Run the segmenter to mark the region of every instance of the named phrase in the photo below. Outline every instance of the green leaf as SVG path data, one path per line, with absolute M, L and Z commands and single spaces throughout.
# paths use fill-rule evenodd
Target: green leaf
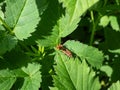
M 50 90 L 60 90 L 56 87 L 50 87 Z
M 29 76 L 24 77 L 24 82 L 22 87 L 21 90 L 38 90 L 39 89 L 41 85 L 40 84 L 42 80 L 41 79 L 41 74 L 39 70 L 40 70 L 41 66 L 40 65 L 36 63 L 31 63 L 33 64 L 29 63 L 27 67 L 22 67 L 22 71 L 28 75 Z
M 99 25 L 105 27 L 109 24 L 109 18 L 106 14 L 105 16 L 101 17 Z
M 55 10 L 58 9 L 59 10 L 60 9 L 60 7 L 57 7 L 57 8 L 53 8 L 53 3 L 55 3 L 55 2 L 53 2 L 51 7 L 51 3 L 49 4 L 48 9 L 45 11 L 45 13 L 43 14 L 43 17 L 42 17 L 43 19 L 41 20 L 41 23 L 40 23 L 40 29 L 41 31 L 38 32 L 41 33 L 42 36 L 42 39 L 37 40 L 37 43 L 43 46 L 54 46 L 57 45 L 59 42 L 60 37 L 62 37 L 61 34 L 63 33 L 63 34 L 69 33 L 70 35 L 71 31 L 68 30 L 75 30 L 77 26 L 76 21 L 78 24 L 79 20 L 81 19 L 79 18 L 84 13 L 80 14 L 80 16 L 78 16 L 77 18 L 75 18 L 76 16 L 75 15 L 78 15 L 78 12 L 74 13 L 75 15 L 74 15 L 74 18 L 72 18 L 72 19 L 74 19 L 74 20 L 71 22 L 71 25 L 69 21 L 71 20 L 71 16 L 68 13 L 66 13 L 66 15 L 65 16 L 62 16 L 62 18 L 59 19 L 56 25 L 50 28 L 50 25 L 52 25 L 53 24 L 53 20 L 55 20 L 55 17 L 58 18 L 58 16 L 60 16 L 60 15 L 58 15 L 58 12 Z M 54 11 L 54 13 L 56 13 L 56 16 L 53 15 L 48 16 L 49 13 L 53 14 L 53 11 Z M 90 6 L 92 6 L 93 4 L 90 4 L 87 8 L 86 11 Z M 91 3 L 94 3 L 97 2 L 98 0 L 95 1 Z M 80 10 L 80 9 L 77 9 L 77 7 L 75 9 Z M 49 8 L 52 8 L 52 11 Z M 46 25 L 45 27 L 42 26 Z M 50 19 L 53 18 L 53 20 Z M 42 29 L 44 32 L 42 32 Z M 57 5 L 57 3 L 55 5 Z M 78 7 L 79 5 L 77 5 Z M 43 20 L 45 20 L 44 22 Z M 49 22 L 51 22 L 50 24 Z M 50 30 L 52 31 L 50 32 Z M 53 16 L 54 16 L 54 19 Z M 50 18 L 47 18 L 50 17 Z M 66 11 L 66 12 L 68 12 Z M 50 12 L 48 13 L 48 12 Z M 51 29 L 52 28 L 52 30 Z M 64 30 L 64 29 L 66 29 Z M 81 2 L 82 2 L 82 1 Z M 89 2 L 90 3 L 90 2 Z M 59 6 L 59 5 L 58 5 Z M 55 6 L 54 6 L 55 7 Z M 59 11 L 60 12 L 60 11 Z M 82 12 L 82 11 L 81 11 Z M 84 12 L 84 11 L 83 12 Z M 77 13 L 77 14 L 76 14 Z M 75 19 L 74 19 L 75 18 Z M 47 22 L 46 22 L 47 21 Z M 63 31 L 63 32 L 62 32 Z M 40 35 L 39 36 L 40 36 Z M 45 36 L 44 36 L 45 35 Z
M 2 10 L 1 11 L 1 6 L 0 9 L 0 18 L 4 20 L 4 14 Z M 0 19 L 0 24 L 2 24 L 1 20 Z
M 42 64 L 42 69 L 41 70 L 42 74 L 42 78 L 41 89 L 44 90 L 48 90 L 49 88 L 49 86 L 53 85 L 52 79 L 52 75 L 51 74 L 55 72 L 51 70 L 53 69 L 53 67 L 54 59 L 53 61 L 54 56 L 52 55 L 45 55 L 44 59 L 41 60 Z
M 73 21 L 70 20 L 70 15 L 68 14 L 64 15 L 66 16 L 61 16 L 63 17 L 59 20 L 57 25 L 58 29 L 56 30 L 59 30 L 59 37 L 65 37 L 71 33 L 76 29 L 78 25 L 77 25 L 80 20 L 80 18 L 78 18 Z
M 4 54 L 6 51 L 9 51 L 15 47 L 17 43 L 17 38 L 13 36 L 9 35 L 5 35 L 5 36 L 0 42 L 0 55 Z
M 0 70 L 0 89 L 3 90 L 10 90 L 14 83 L 15 83 L 16 79 L 16 78 L 13 72 L 12 72 L 7 69 L 5 70 Z
M 84 59 L 81 65 L 81 62 L 77 59 L 70 58 L 65 55 L 64 54 L 59 52 L 57 55 L 56 62 L 57 66 L 56 64 L 54 67 L 56 73 L 57 74 L 53 76 L 54 84 L 54 86 L 58 88 L 60 90 L 99 90 L 100 88 L 100 84 L 98 78 L 95 77 L 95 73 L 92 69 L 91 70 L 88 66 L 85 60 Z
M 20 70 L 20 68 L 12 70 L 13 71 L 5 70 L 0 70 L 0 89 L 5 90 L 11 90 L 9 89 L 13 86 L 14 82 L 16 84 L 15 82 L 17 77 L 19 78 L 23 78 L 24 79 L 23 83 L 22 81 L 18 83 L 22 85 L 23 86 L 20 86 L 18 84 L 17 88 L 19 87 L 19 89 L 22 90 L 37 90 L 39 89 L 41 85 L 40 84 L 42 80 L 41 79 L 41 75 L 40 71 L 39 71 L 41 67 L 40 64 L 36 63 L 28 63 L 28 66 L 26 67 L 22 67 Z M 15 87 L 12 88 L 16 89 Z M 21 87 L 21 89 L 20 88 Z
M 16 47 L 15 49 L 11 50 L 11 51 L 4 54 L 4 58 L 6 62 L 7 61 L 10 65 L 10 68 L 15 69 L 15 68 L 19 68 L 23 66 L 27 65 L 27 62 L 28 64 L 31 60 L 31 59 L 28 55 L 24 54 L 26 53 L 22 51 L 21 48 Z M 6 67 L 8 67 L 7 65 Z
M 99 69 L 102 71 L 106 73 L 107 75 L 107 76 L 111 77 L 112 73 L 113 73 L 113 69 L 109 66 L 108 65 L 104 65 Z
M 51 0 L 51 2 L 50 0 L 47 8 L 43 14 L 42 14 L 41 18 L 42 18 L 38 28 L 39 30 L 35 33 L 35 37 L 34 41 L 35 40 L 37 36 L 38 38 L 38 40 L 36 42 L 40 45 L 46 47 L 52 47 L 52 48 L 58 44 L 60 38 L 59 33 L 58 26 L 55 25 L 57 25 L 57 21 L 58 21 L 63 11 L 64 11 L 61 6 L 58 2 L 57 0 Z
M 71 8 L 71 6 L 67 6 L 66 9 L 66 15 L 61 17 L 62 18 L 58 19 L 58 16 L 60 16 L 61 12 L 60 8 L 61 9 L 57 2 L 50 3 L 48 6 L 48 8 L 44 13 L 42 17 L 42 19 L 40 23 L 40 30 L 42 30 L 38 32 L 41 33 L 42 37 L 43 38 L 39 37 L 42 39 L 37 40 L 37 43 L 40 45 L 48 47 L 48 46 L 52 46 L 52 47 L 57 45 L 59 43 L 60 39 L 60 37 L 64 37 L 66 36 L 75 30 L 77 26 L 77 24 L 80 20 L 80 16 L 90 7 L 98 1 L 98 0 L 95 1 L 95 0 L 91 3 L 89 0 L 88 3 L 89 3 L 88 6 L 86 4 L 86 9 L 85 7 L 82 12 L 82 9 L 80 12 L 81 7 L 78 6 L 80 6 L 80 2 L 83 2 L 79 0 L 75 1 L 77 3 L 74 3 L 73 8 L 74 6 L 74 11 L 76 11 L 70 14 L 71 13 L 67 13 L 67 7 L 70 8 Z M 55 3 L 55 6 L 53 7 L 53 3 Z M 54 14 L 52 13 L 56 13 L 56 16 L 54 16 Z M 55 20 L 57 20 L 57 23 L 55 23 Z M 54 25 L 51 27 L 50 25 Z M 69 2 L 71 3 L 74 1 Z M 85 4 L 87 2 L 86 0 Z M 55 7 L 56 5 L 56 8 L 53 8 Z M 57 24 L 55 25 L 52 24 Z M 58 12 L 59 10 L 59 14 Z M 49 14 L 50 12 L 50 16 Z M 53 15 L 54 17 L 53 19 Z M 66 1 L 65 2 L 66 4 Z M 64 5 L 64 2 L 63 3 Z M 73 14 L 75 15 L 72 15 Z M 48 18 L 49 17 L 51 18 Z M 53 21 L 54 20 L 54 23 Z M 45 25 L 47 26 L 44 26 Z
M 82 59 L 86 59 L 91 65 L 95 67 L 100 68 L 101 64 L 102 66 L 103 58 L 103 53 L 96 48 L 94 48 L 94 47 L 83 44 L 77 41 L 71 40 L 72 41 L 67 41 L 64 45 L 70 50 Z
M 120 31 L 119 25 L 117 19 L 117 17 L 115 16 L 109 16 L 109 18 L 106 14 L 105 16 L 103 16 L 100 20 L 99 26 L 100 25 L 104 27 L 106 27 L 109 23 L 110 21 L 110 24 L 113 29 L 113 30 Z
M 36 3 L 36 0 L 6 0 L 6 6 L 7 4 L 6 10 L 6 14 L 5 12 L 6 20 L 5 18 L 6 23 L 10 26 L 9 27 L 13 28 L 13 31 L 18 39 L 21 40 L 26 39 L 31 36 L 31 33 L 35 31 L 36 26 L 38 23 L 40 19 L 39 16 L 39 14 Z
M 120 54 L 120 49 L 115 49 L 117 50 L 110 50 L 108 51 L 112 53 L 116 53 Z
M 64 16 L 58 21 L 58 25 L 59 29 L 58 29 L 60 32 L 60 36 L 63 37 L 67 36 L 68 35 L 74 31 L 77 27 L 79 25 L 77 25 L 80 20 L 80 16 L 93 5 L 100 0 L 83 0 L 85 1 L 81 0 L 59 0 L 59 2 L 63 3 L 63 7 L 67 8 L 66 9 L 66 11 L 65 16 Z
M 119 90 L 120 88 L 120 81 L 116 81 L 118 82 L 112 84 L 108 90 Z
M 57 45 L 58 45 L 60 37 L 59 36 L 59 31 L 55 30 L 57 28 L 56 25 L 53 29 L 53 31 L 52 31 L 50 36 L 44 36 L 44 39 L 40 39 L 36 41 L 38 44 L 38 45 L 46 47 L 53 47 Z
M 114 30 L 119 31 L 120 31 L 119 25 L 117 19 L 117 17 L 115 16 L 111 16 L 109 17 L 111 26 Z
M 0 31 L 5 31 L 5 29 L 0 23 Z

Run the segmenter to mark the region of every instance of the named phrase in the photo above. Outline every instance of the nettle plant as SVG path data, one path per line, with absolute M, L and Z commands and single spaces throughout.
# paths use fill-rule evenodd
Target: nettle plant
M 120 56 L 119 58 L 120 50 L 120 26 L 119 28 L 120 15 L 119 17 L 120 11 L 119 0 L 113 1 L 115 0 L 1 0 L 0 3 L 0 90 L 47 90 L 120 90 Z

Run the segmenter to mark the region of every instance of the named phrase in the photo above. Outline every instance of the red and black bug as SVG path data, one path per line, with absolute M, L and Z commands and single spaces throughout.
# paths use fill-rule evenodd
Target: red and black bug
M 62 45 L 60 44 L 61 45 L 57 45 L 56 49 L 57 47 L 57 49 L 62 51 L 63 53 L 69 57 L 72 57 L 72 53 L 66 48 Z

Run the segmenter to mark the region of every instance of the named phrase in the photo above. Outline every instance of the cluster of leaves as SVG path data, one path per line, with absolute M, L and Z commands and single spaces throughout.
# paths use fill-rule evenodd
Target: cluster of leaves
M 120 66 L 120 37 L 120 15 L 120 0 L 73 0 L 0 0 L 0 90 L 40 90 L 38 89 L 47 90 L 119 90 L 120 86 Z

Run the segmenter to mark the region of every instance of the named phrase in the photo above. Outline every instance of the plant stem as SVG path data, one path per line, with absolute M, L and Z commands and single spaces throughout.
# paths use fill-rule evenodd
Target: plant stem
M 108 0 L 105 0 L 104 3 L 103 7 L 104 6 L 107 4 Z
M 20 41 L 19 42 L 20 46 L 22 46 L 26 51 L 31 52 L 32 52 L 25 44 Z
M 3 19 L 0 17 L 0 20 L 7 30 L 11 33 L 12 33 L 12 31 L 9 26 L 5 23 Z
M 96 26 L 94 20 L 94 18 L 93 11 L 89 12 L 91 13 L 91 18 L 93 26 L 92 28 L 92 32 L 90 38 L 90 45 L 94 44 L 93 43 L 95 31 Z

